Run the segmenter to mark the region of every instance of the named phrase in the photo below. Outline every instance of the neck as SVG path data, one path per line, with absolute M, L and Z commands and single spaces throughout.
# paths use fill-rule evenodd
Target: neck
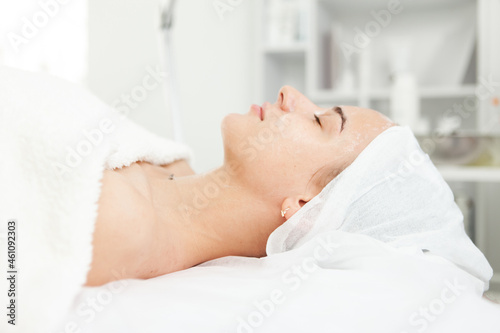
M 158 200 L 159 220 L 159 234 L 160 244 L 164 244 L 164 250 L 176 255 L 175 262 L 179 269 L 187 268 L 209 260 L 232 255 L 254 257 L 260 257 L 265 256 L 265 247 L 270 234 L 283 220 L 279 213 L 279 205 L 275 205 L 260 198 L 238 182 L 237 178 L 231 175 L 224 166 L 206 174 L 189 176 L 162 181 L 164 195 Z

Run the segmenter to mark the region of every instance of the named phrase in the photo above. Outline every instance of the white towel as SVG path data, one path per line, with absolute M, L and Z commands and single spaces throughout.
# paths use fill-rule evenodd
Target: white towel
M 395 126 L 388 129 L 373 140 L 354 162 L 326 186 L 321 193 L 310 201 L 285 223 L 274 231 L 270 236 L 267 243 L 267 255 L 285 251 L 299 247 L 319 234 L 333 230 L 338 230 L 367 235 L 397 247 L 411 247 L 440 256 L 452 262 L 484 282 L 486 291 L 493 272 L 485 257 L 475 246 L 464 231 L 463 216 L 454 201 L 451 190 L 427 155 L 423 153 L 410 129 L 406 127 Z
M 81 88 L 51 77 L 0 67 L 0 241 L 0 269 L 2 276 L 0 287 L 4 301 L 8 281 L 3 277 L 7 270 L 6 236 L 8 220 L 17 220 L 16 266 L 18 270 L 16 302 L 17 310 L 16 327 L 8 324 L 3 308 L 0 331 L 27 332 L 47 332 L 63 318 L 85 281 L 90 266 L 92 254 L 92 240 L 102 177 L 105 168 L 119 168 L 140 160 L 158 164 L 166 164 L 178 159 L 189 159 L 191 155 L 189 148 L 153 135 L 121 116 L 115 111 Z

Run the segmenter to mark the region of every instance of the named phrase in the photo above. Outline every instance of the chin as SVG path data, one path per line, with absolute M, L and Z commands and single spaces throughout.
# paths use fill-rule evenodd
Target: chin
M 247 115 L 232 113 L 225 116 L 222 121 L 221 126 L 221 131 L 223 142 L 225 147 L 228 146 L 238 147 L 238 144 L 247 137 L 250 133 L 250 123 Z
M 229 114 L 223 118 L 221 125 L 221 129 L 224 151 L 224 156 L 225 162 L 229 162 L 231 164 L 235 163 L 243 166 L 243 169 L 246 169 L 247 164 L 256 159 L 255 149 L 251 147 L 250 142 L 252 142 L 251 138 L 257 129 L 249 115 L 235 114 Z

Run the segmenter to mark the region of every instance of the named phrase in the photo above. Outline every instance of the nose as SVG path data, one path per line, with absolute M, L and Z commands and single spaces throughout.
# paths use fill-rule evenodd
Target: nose
M 305 111 L 310 110 L 314 110 L 316 106 L 306 97 L 296 89 L 290 86 L 283 86 L 280 90 L 278 95 L 277 104 L 283 111 L 288 112 Z

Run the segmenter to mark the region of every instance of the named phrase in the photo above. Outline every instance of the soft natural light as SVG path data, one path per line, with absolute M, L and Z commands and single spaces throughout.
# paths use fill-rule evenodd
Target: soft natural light
M 87 69 L 87 1 L 48 0 L 44 1 L 27 0 L 16 2 L 0 2 L 0 31 L 2 38 L 0 42 L 0 64 L 33 71 L 47 72 L 76 83 L 85 83 Z

